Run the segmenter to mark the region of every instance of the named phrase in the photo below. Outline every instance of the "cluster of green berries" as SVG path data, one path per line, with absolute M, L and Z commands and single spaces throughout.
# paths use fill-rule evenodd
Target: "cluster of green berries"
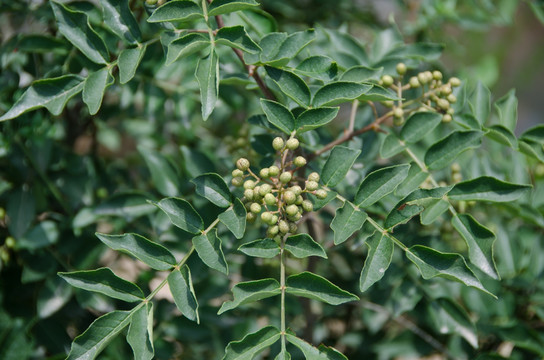
M 321 199 L 327 198 L 327 191 L 321 188 L 318 183 L 320 179 L 319 173 L 313 172 L 309 174 L 302 188 L 298 183 L 299 179 L 295 178 L 293 174 L 298 169 L 305 166 L 308 161 L 302 156 L 296 156 L 287 162 L 288 156 L 299 147 L 299 141 L 295 138 L 291 138 L 286 141 L 280 137 L 276 137 L 272 143 L 273 148 L 279 153 L 279 166 L 274 165 L 260 169 L 259 173 L 255 174 L 250 168 L 250 162 L 245 158 L 241 158 L 236 161 L 236 169 L 232 171 L 232 185 L 239 187 L 243 187 L 244 191 L 243 201 L 247 210 L 247 220 L 253 223 L 259 216 L 263 223 L 267 225 L 267 236 L 272 238 L 289 233 L 297 233 L 297 223 L 301 218 L 304 212 L 313 212 L 313 203 L 304 196 L 310 193 Z
M 419 110 L 426 111 L 432 107 L 442 114 L 442 122 L 451 122 L 455 110 L 450 106 L 458 100 L 453 93 L 453 88 L 460 86 L 462 81 L 455 77 L 450 78 L 447 82 L 444 82 L 442 71 L 423 71 L 414 76 L 410 77 L 407 83 L 402 86 L 401 80 L 408 70 L 404 63 L 400 63 L 396 65 L 396 70 L 399 76 L 399 85 L 404 89 L 428 88 L 428 92 L 424 92 L 425 97 L 423 101 L 426 105 Z M 400 106 L 395 106 L 394 102 L 390 101 L 384 104 L 393 108 L 393 117 L 395 125 L 402 125 L 404 121 L 404 109 Z M 380 84 L 386 87 L 391 87 L 395 85 L 395 79 L 389 75 L 385 75 L 381 77 Z
M 246 154 L 250 159 L 258 155 L 253 148 L 248 140 L 249 134 L 249 127 L 244 124 L 237 132 L 234 137 L 230 135 L 225 136 L 223 142 L 226 146 L 229 154 Z

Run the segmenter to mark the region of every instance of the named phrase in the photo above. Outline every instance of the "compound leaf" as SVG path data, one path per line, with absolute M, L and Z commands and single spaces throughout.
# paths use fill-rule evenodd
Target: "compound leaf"
M 309 109 L 303 112 L 297 117 L 296 121 L 297 133 L 302 133 L 322 126 L 330 122 L 337 116 L 339 109 L 338 107 L 323 107 L 317 108 Z
M 250 37 L 243 26 L 239 25 L 237 26 L 227 27 L 223 27 L 219 29 L 216 35 L 215 40 L 216 43 L 226 45 L 231 47 L 236 48 L 248 53 L 258 53 L 261 49 Z
M 283 93 L 295 101 L 299 105 L 306 108 L 310 105 L 311 96 L 310 91 L 307 85 L 300 77 L 289 71 L 284 70 L 268 66 L 264 66 L 269 77 L 276 83 Z
M 403 127 L 400 133 L 401 138 L 406 142 L 410 143 L 414 143 L 420 140 L 427 134 L 439 125 L 442 120 L 442 115 L 438 113 L 434 112 L 416 112 L 409 117 Z
M 210 45 L 210 41 L 209 37 L 199 33 L 190 33 L 186 35 L 174 40 L 169 43 L 167 47 L 165 65 L 169 65 L 179 59 L 195 53 L 205 49 Z
M 155 10 L 147 20 L 150 23 L 174 21 L 188 21 L 196 19 L 203 18 L 203 14 L 201 8 L 197 4 L 190 0 L 173 0 L 175 1 L 170 1 L 159 7 Z
M 326 85 L 319 89 L 314 96 L 313 103 L 313 107 L 318 107 L 330 105 L 335 105 L 354 100 L 358 98 L 374 87 L 370 84 L 360 84 L 352 82 L 338 81 Z

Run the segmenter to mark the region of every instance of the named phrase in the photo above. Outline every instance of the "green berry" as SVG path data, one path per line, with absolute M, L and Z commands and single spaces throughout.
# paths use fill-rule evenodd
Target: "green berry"
M 272 145 L 274 149 L 274 150 L 278 151 L 282 149 L 284 146 L 284 142 L 283 138 L 279 137 L 277 137 L 273 139 Z
M 296 201 L 295 204 L 297 205 L 301 205 L 304 199 L 302 196 L 303 195 L 297 195 Z
M 450 103 L 445 99 L 438 99 L 437 102 L 438 107 L 443 110 L 447 110 L 450 106 Z
M 396 126 L 400 126 L 404 124 L 404 119 L 405 121 L 404 117 L 394 117 L 393 120 L 393 124 Z
M 433 75 L 431 71 L 426 71 L 425 70 L 424 75 L 426 78 L 427 82 L 431 82 L 433 79 Z
M 244 181 L 245 180 L 241 177 L 233 177 L 231 181 L 234 186 L 239 187 L 243 185 Z
M 384 106 L 389 108 L 393 107 L 394 103 L 393 101 L 389 100 L 385 101 L 380 102 L 384 105 Z
M 322 189 L 320 189 L 315 192 L 316 197 L 320 199 L 325 199 L 327 196 L 327 191 Z
M 452 87 L 450 85 L 446 84 L 441 87 L 440 90 L 441 95 L 446 96 L 450 95 L 452 92 Z
M 269 176 L 274 177 L 272 176 L 276 176 L 278 175 L 280 170 L 279 169 L 277 166 L 273 165 L 274 166 L 270 166 L 268 170 L 269 170 Z
M 449 83 L 450 83 L 452 87 L 458 87 L 462 84 L 461 83 L 460 79 L 456 78 L 457 77 L 453 77 L 449 79 Z
M 295 215 L 289 216 L 289 220 L 294 221 L 299 221 L 302 216 L 303 215 L 299 212 L 298 211 Z
M 420 83 L 417 77 L 413 76 L 415 77 L 411 77 L 409 81 L 410 87 L 414 88 L 418 88 L 420 85 Z
M 274 225 L 269 228 L 267 233 L 269 237 L 273 237 L 279 233 L 279 229 L 278 225 Z
M 320 180 L 320 176 L 317 172 L 313 172 L 308 175 L 308 181 L 313 181 L 318 182 Z
M 5 240 L 5 244 L 7 248 L 14 248 L 16 243 L 14 238 L 10 236 L 8 236 Z
M 449 94 L 446 99 L 447 99 L 448 102 L 451 103 L 451 104 L 456 103 L 457 99 L 455 95 L 453 94 Z
M 317 190 L 319 186 L 317 182 L 315 181 L 307 181 L 305 187 L 306 190 L 309 191 L 313 191 Z
M 270 185 L 265 183 L 261 185 L 259 191 L 259 195 L 264 197 L 266 195 L 271 192 L 272 189 Z
M 264 223 L 268 224 L 272 224 L 271 221 L 273 218 L 273 214 L 269 212 L 263 212 L 261 215 L 261 219 Z
M 456 162 L 452 164 L 450 168 L 451 168 L 452 173 L 457 173 L 461 171 L 461 167 L 460 167 L 459 163 Z
M 280 176 L 280 181 L 285 184 L 286 183 L 290 182 L 292 178 L 292 174 L 289 172 L 283 172 Z
M 246 180 L 243 185 L 244 188 L 247 189 L 253 189 L 257 186 L 256 185 L 255 181 L 251 180 Z
M 288 222 L 284 220 L 280 220 L 278 224 L 279 232 L 283 234 L 285 234 L 289 232 L 289 226 Z
M 287 139 L 286 145 L 287 149 L 292 150 L 294 150 L 298 148 L 299 146 L 299 142 L 296 138 L 292 138 L 288 140 Z
M 392 85 L 394 81 L 394 79 L 389 75 L 383 75 L 381 79 L 382 83 L 385 87 L 388 87 Z
M 244 192 L 244 197 L 248 200 L 253 200 L 254 198 L 254 191 L 250 189 L 246 189 Z
M 293 216 L 299 212 L 298 206 L 297 206 L 293 204 L 292 205 L 288 205 L 285 210 L 288 216 Z
M 296 185 L 293 186 L 288 189 L 294 193 L 294 194 L 298 196 L 299 195 L 302 193 L 302 188 L 300 186 Z
M 404 110 L 402 108 L 398 107 L 395 107 L 393 111 L 393 116 L 396 118 L 402 118 L 404 114 Z
M 284 200 L 286 204 L 294 204 L 296 200 L 297 197 L 294 192 L 288 190 L 283 193 L 283 200 Z
M 427 77 L 425 73 L 426 72 L 422 72 L 417 75 L 417 80 L 418 78 L 419 83 L 424 84 L 426 84 L 428 82 Z
M 436 80 L 441 80 L 443 77 L 442 73 L 439 71 L 433 71 L 432 74 L 433 79 Z
M 261 178 L 267 178 L 271 175 L 269 175 L 269 170 L 268 168 L 264 168 L 260 170 L 259 174 Z
M 242 171 L 245 171 L 249 169 L 250 163 L 246 158 L 241 158 L 237 160 L 236 165 L 237 168 Z
M 297 232 L 298 228 L 296 224 L 297 223 L 291 222 L 287 223 L 289 224 L 289 232 L 293 234 Z
M 258 205 L 260 204 L 253 202 L 250 206 L 250 211 L 253 213 L 257 214 L 261 212 L 261 205 Z
M 278 221 L 278 216 L 274 214 L 271 221 L 271 225 L 276 224 Z
M 256 215 L 254 213 L 248 212 L 246 216 L 246 220 L 249 222 L 254 222 L 256 219 Z
M 302 207 L 305 212 L 309 212 L 313 211 L 313 206 L 312 202 L 308 200 L 304 200 L 301 205 L 302 205 Z
M 452 116 L 450 114 L 446 114 L 442 116 L 442 122 L 447 123 L 451 122 L 452 120 Z
M 157 4 L 158 0 L 147 0 L 145 1 L 146 5 L 151 6 L 153 6 Z
M 293 161 L 293 163 L 296 167 L 300 167 L 305 166 L 307 162 L 305 158 L 301 156 L 297 156 Z
M 239 169 L 236 169 L 232 171 L 232 176 L 235 177 L 242 177 L 244 175 L 243 171 Z
M 271 206 L 276 204 L 277 200 L 275 196 L 271 193 L 267 193 L 264 197 L 264 201 L 266 205 Z
M 396 70 L 399 75 L 404 75 L 406 73 L 407 69 L 406 65 L 403 63 L 398 63 L 396 66 Z

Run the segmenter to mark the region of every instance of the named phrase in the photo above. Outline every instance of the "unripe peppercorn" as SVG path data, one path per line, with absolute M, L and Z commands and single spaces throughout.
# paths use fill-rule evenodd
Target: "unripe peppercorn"
M 278 225 L 275 225 L 269 228 L 267 233 L 269 237 L 272 237 L 278 234 L 279 233 L 279 229 Z
M 256 219 L 256 215 L 254 213 L 248 212 L 246 216 L 246 220 L 249 222 L 254 222 Z
M 452 87 L 450 85 L 446 84 L 447 85 L 443 85 L 440 89 L 440 93 L 444 96 L 446 96 L 452 93 Z
M 279 169 L 277 166 L 273 165 L 268 168 L 269 172 L 269 176 L 276 176 L 278 175 L 280 170 Z
M 425 71 L 424 74 L 427 80 L 427 82 L 431 82 L 433 79 L 433 75 L 431 71 Z
M 250 206 L 250 211 L 253 213 L 257 214 L 261 212 L 261 206 L 257 203 L 252 203 Z
M 271 224 L 276 224 L 278 221 L 278 216 L 275 214 L 274 214 L 271 221 Z
M 442 122 L 447 123 L 451 122 L 452 120 L 452 116 L 450 114 L 446 114 L 442 116 Z
M 384 105 L 384 106 L 389 108 L 393 107 L 394 103 L 393 101 L 389 100 L 385 101 L 380 102 Z
M 267 178 L 271 175 L 269 175 L 269 170 L 268 168 L 264 168 L 260 170 L 259 174 L 261 178 Z
M 284 200 L 286 204 L 294 204 L 296 200 L 297 197 L 294 192 L 288 190 L 283 193 L 283 200 Z
M 327 191 L 322 189 L 320 189 L 315 192 L 316 197 L 320 199 L 325 199 L 327 196 Z
M 436 71 L 436 70 L 432 72 L 432 76 L 434 80 L 441 80 L 443 77 L 442 73 L 440 71 Z
M 276 204 L 277 200 L 275 196 L 273 194 L 269 193 L 264 196 L 264 201 L 266 205 L 271 206 Z
M 232 177 L 242 177 L 244 175 L 243 171 L 239 169 L 236 169 L 232 171 Z
M 389 75 L 383 75 L 381 79 L 382 82 L 385 87 L 388 87 L 392 85 L 394 81 L 394 79 Z
M 158 1 L 159 0 L 147 0 L 145 1 L 146 5 L 151 6 L 156 5 Z
M 298 211 L 295 215 L 289 216 L 289 220 L 294 221 L 299 221 L 302 216 L 303 215 L 299 212 Z
M 255 181 L 251 180 L 246 180 L 243 185 L 245 189 L 254 189 L 256 185 Z
M 261 215 L 261 219 L 264 223 L 269 224 L 271 224 L 271 220 L 273 219 L 273 214 L 269 212 L 263 212 Z
M 308 200 L 304 200 L 301 205 L 302 205 L 302 207 L 305 212 L 309 212 L 313 211 L 313 206 L 312 202 Z
M 300 167 L 305 166 L 307 162 L 305 158 L 301 156 L 297 156 L 293 161 L 293 163 L 296 167 Z
M 246 158 L 241 158 L 237 160 L 236 165 L 237 168 L 242 171 L 245 171 L 249 169 L 250 163 Z
M 296 138 L 292 138 L 288 140 L 287 139 L 286 145 L 287 149 L 292 150 L 294 150 L 298 148 L 299 146 L 299 142 Z
M 403 63 L 398 63 L 396 66 L 396 70 L 399 75 L 404 75 L 406 73 L 407 69 L 406 65 Z
M 284 140 L 280 137 L 275 137 L 272 143 L 273 148 L 277 151 L 281 150 L 284 146 Z
M 422 72 L 417 75 L 417 80 L 418 78 L 419 83 L 424 84 L 426 84 L 428 81 L 426 74 L 423 72 Z
M 320 180 L 320 176 L 317 172 L 313 172 L 308 175 L 308 181 L 313 181 L 318 182 Z
M 290 182 L 292 178 L 292 174 L 289 172 L 283 172 L 280 176 L 280 181 L 285 184 L 286 183 Z
M 445 99 L 438 99 L 437 102 L 438 107 L 443 110 L 447 110 L 450 106 L 450 103 Z
M 317 190 L 319 186 L 317 182 L 315 181 L 307 181 L 305 187 L 306 190 L 309 191 L 313 191 Z
M 289 222 L 289 232 L 293 234 L 297 232 L 298 228 L 296 224 L 297 223 L 291 222 Z
M 233 177 L 231 181 L 234 186 L 239 187 L 243 185 L 244 181 L 245 180 L 241 177 Z
M 393 111 L 393 116 L 396 118 L 402 118 L 404 114 L 404 110 L 402 108 L 398 107 L 395 107 Z
M 420 83 L 417 77 L 416 78 L 415 76 L 410 78 L 409 83 L 410 87 L 414 88 L 418 88 L 420 85 Z
M 256 198 L 260 197 L 260 193 L 259 195 L 260 190 L 260 186 L 255 186 L 253 189 L 254 193 L 254 197 Z
M 449 94 L 447 97 L 447 101 L 452 104 L 455 103 L 456 103 L 457 99 L 455 95 L 453 94 Z
M 263 197 L 267 194 L 271 192 L 271 186 L 268 184 L 262 184 L 260 187 L 259 191 L 259 195 L 263 196 Z
M 302 193 L 302 188 L 300 186 L 296 185 L 293 186 L 288 189 L 294 193 L 294 194 L 298 196 L 299 195 Z
M 288 222 L 284 220 L 280 220 L 278 224 L 278 226 L 280 233 L 285 234 L 289 232 L 289 226 Z
M 452 173 L 457 173 L 461 171 L 461 167 L 460 167 L 459 163 L 456 162 L 454 163 L 450 166 Z
M 293 216 L 299 212 L 299 210 L 297 206 L 293 204 L 292 205 L 288 205 L 285 210 L 287 214 L 288 215 Z
M 456 78 L 457 77 L 453 77 L 449 79 L 449 83 L 450 83 L 452 87 L 458 87 L 462 84 L 461 83 L 460 79 Z
M 297 205 L 301 205 L 304 199 L 302 196 L 303 195 L 297 195 L 296 201 L 295 204 Z
M 244 197 L 248 200 L 253 200 L 254 196 L 254 191 L 250 189 L 246 189 L 244 192 Z

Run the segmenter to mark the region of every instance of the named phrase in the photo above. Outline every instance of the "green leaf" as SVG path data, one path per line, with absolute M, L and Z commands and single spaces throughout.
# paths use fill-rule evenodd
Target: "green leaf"
M 274 359 L 275 360 L 291 360 L 291 355 L 287 351 L 282 349 Z
M 72 288 L 58 277 L 48 277 L 43 285 L 38 291 L 36 304 L 37 314 L 40 319 L 45 319 L 57 312 L 69 301 L 73 293 Z
M 395 48 L 386 54 L 385 58 L 390 58 L 417 59 L 427 61 L 433 61 L 438 59 L 441 55 L 445 45 L 439 44 L 418 42 L 418 43 L 403 45 Z
M 521 139 L 518 144 L 520 152 L 521 152 L 534 158 L 540 161 L 540 162 L 544 162 L 544 149 L 541 143 L 533 141 L 529 139 Z
M 322 80 L 327 81 L 331 80 L 336 77 L 338 71 L 338 67 L 336 63 L 327 56 L 312 56 L 305 59 L 299 64 L 297 66 L 294 72 L 300 75 Z
M 137 148 L 144 159 L 149 170 L 150 171 L 152 180 L 157 189 L 162 195 L 169 196 L 174 196 L 178 194 L 178 184 L 180 183 L 178 175 L 170 163 L 165 156 L 158 152 L 140 145 Z
M 38 224 L 27 231 L 24 231 L 25 226 L 21 227 L 21 230 L 17 230 L 11 235 L 25 234 L 21 237 L 18 237 L 15 245 L 15 249 L 21 250 L 23 249 L 33 251 L 50 246 L 58 242 L 60 234 L 56 221 L 45 220 L 38 223 Z M 23 223 L 27 221 L 32 221 L 34 214 L 31 213 L 28 220 L 24 220 Z M 23 208 L 27 204 L 21 204 Z M 14 213 L 25 210 L 21 209 Z M 25 197 L 26 194 L 22 196 Z
M 298 76 L 291 72 L 268 66 L 264 66 L 269 77 L 276 83 L 283 93 L 293 100 L 299 105 L 307 109 L 310 104 L 311 98 L 310 91 L 306 83 Z
M 179 198 L 166 198 L 154 204 L 166 213 L 172 223 L 179 228 L 192 234 L 200 233 L 204 228 L 203 220 L 189 202 Z
M 360 84 L 351 82 L 337 81 L 324 86 L 319 89 L 314 96 L 313 103 L 313 107 L 318 107 L 330 105 L 335 105 L 354 100 L 358 98 L 367 92 L 372 88 L 372 84 Z
M 120 311 L 116 310 L 108 313 L 95 320 L 87 329 L 84 333 L 75 338 L 72 344 L 70 352 L 66 360 L 94 359 L 107 345 L 111 341 L 128 325 L 134 312 L 128 311 Z
M 282 33 L 272 33 L 268 34 L 262 38 L 259 45 L 262 49 L 260 56 L 260 60 L 254 61 L 251 63 L 258 63 L 267 64 L 271 66 L 280 67 L 285 65 L 305 47 L 315 39 L 315 32 L 312 28 L 307 30 L 293 33 L 289 35 Z
M 401 99 L 391 90 L 387 89 L 375 84 L 372 84 L 372 88 L 368 90 L 365 94 L 361 95 L 358 99 L 361 101 L 397 101 Z
M 281 104 L 271 100 L 261 99 L 261 106 L 269 122 L 285 133 L 289 135 L 295 130 L 295 119 L 292 113 L 286 107 Z
M 490 230 L 482 225 L 469 214 L 456 214 L 452 219 L 452 224 L 465 240 L 468 247 L 468 253 L 470 261 L 473 264 L 479 269 L 491 277 L 498 280 L 500 277 L 496 269 L 496 266 L 493 257 L 493 245 L 496 239 L 495 234 Z
M 320 108 L 315 108 L 306 110 L 299 115 L 296 120 L 297 133 L 299 134 L 307 131 L 315 129 L 324 125 L 328 123 L 334 119 L 337 115 L 340 107 L 322 107 Z
M 401 131 L 400 135 L 402 139 L 406 142 L 410 143 L 414 143 L 420 140 L 440 124 L 442 120 L 442 115 L 438 113 L 432 112 L 416 112 L 409 117 L 406 122 Z
M 430 279 L 434 277 L 441 277 L 459 282 L 482 291 L 496 298 L 493 294 L 486 290 L 478 279 L 468 267 L 465 261 L 461 255 L 453 253 L 443 253 L 428 247 L 420 245 L 416 245 L 406 250 L 406 257 L 410 260 L 417 266 L 424 279 Z
M 212 50 L 208 56 L 199 60 L 196 68 L 195 75 L 199 84 L 202 107 L 202 115 L 204 120 L 207 120 L 211 114 L 215 106 L 218 97 L 219 85 L 219 61 L 214 49 Z
M 33 83 L 14 104 L 9 111 L 0 117 L 0 121 L 10 120 L 17 117 L 25 112 L 44 107 L 54 115 L 59 115 L 62 111 L 70 98 L 82 91 L 84 84 L 83 78 L 75 75 L 66 75 L 56 78 L 39 80 Z
M 479 80 L 473 93 L 471 101 L 469 102 L 472 113 L 477 120 L 478 120 L 479 124 L 484 125 L 488 119 L 491 107 L 491 94 L 489 89 Z
M 375 68 L 366 67 L 366 66 L 357 65 L 350 68 L 345 71 L 340 78 L 341 81 L 345 81 L 361 83 L 371 80 L 379 80 L 383 72 L 383 67 Z
M 405 150 L 403 143 L 393 131 L 384 138 L 380 148 L 380 156 L 385 159 L 392 157 L 396 155 Z
M 141 39 L 141 33 L 138 24 L 129 7 L 128 0 L 101 0 L 100 2 L 103 8 L 104 22 L 119 38 L 127 40 L 130 44 L 137 44 Z
M 224 212 L 218 215 L 218 219 L 234 234 L 237 239 L 241 239 L 244 235 L 246 227 L 246 219 L 247 213 L 245 207 L 240 200 L 236 198 L 233 203 L 233 207 L 228 209 Z
M 199 195 L 204 197 L 214 204 L 220 207 L 224 208 L 230 206 L 232 197 L 232 195 L 227 185 L 221 176 L 215 173 L 206 173 L 195 178 L 191 180 L 196 186 L 196 191 Z
M 205 49 L 210 46 L 210 38 L 200 33 L 190 33 L 186 35 L 174 40 L 168 44 L 165 65 L 170 65 L 177 60 L 181 58 L 185 57 Z
M 71 285 L 75 287 L 89 291 L 98 292 L 110 297 L 124 301 L 131 302 L 142 301 L 145 297 L 141 289 L 136 285 L 117 276 L 108 268 L 101 268 L 99 269 L 86 271 L 64 272 L 59 272 L 58 275 Z
M 192 242 L 198 255 L 205 264 L 209 267 L 225 274 L 226 276 L 228 273 L 228 266 L 221 248 L 221 239 L 217 235 L 217 228 L 207 233 L 193 237 Z
M 530 185 L 526 185 L 510 183 L 501 181 L 493 177 L 483 176 L 481 177 L 457 183 L 448 194 L 448 197 L 454 200 L 480 201 L 503 202 L 511 202 L 516 200 L 519 198 L 533 187 Z
M 133 351 L 135 360 L 150 360 L 154 357 L 153 336 L 153 302 L 148 302 L 133 313 L 129 328 L 127 335 L 127 341 L 130 345 Z
M 335 216 L 330 225 L 330 227 L 334 233 L 334 244 L 337 245 L 344 242 L 355 232 L 361 229 L 368 216 L 365 212 L 356 207 L 350 202 L 346 201 L 342 207 L 337 209 Z
M 200 324 L 198 309 L 199 306 L 193 286 L 190 269 L 186 264 L 184 266 L 171 272 L 167 278 L 168 284 L 176 305 L 182 314 L 187 318 Z
M 357 150 L 338 145 L 334 146 L 325 164 L 321 173 L 321 180 L 324 184 L 326 186 L 330 187 L 335 186 L 342 181 L 360 154 L 362 150 Z
M 267 326 L 254 333 L 246 335 L 242 340 L 230 342 L 226 348 L 223 360 L 252 360 L 258 353 L 277 342 L 280 338 L 280 331 L 276 328 L 272 326 Z
M 424 210 L 420 215 L 420 221 L 422 225 L 429 225 L 439 218 L 442 214 L 448 210 L 450 203 L 443 199 L 437 199 L 428 204 Z
M 537 125 L 533 127 L 524 132 L 520 137 L 522 139 L 528 141 L 536 142 L 542 144 L 544 144 L 544 125 Z
M 403 197 L 415 190 L 426 180 L 429 175 L 428 173 L 423 171 L 420 167 L 413 163 L 412 162 L 409 170 L 408 175 L 404 181 L 397 187 L 394 194 L 400 197 Z
M 293 235 L 288 237 L 285 243 L 285 250 L 289 251 L 292 255 L 298 258 L 303 258 L 311 256 L 316 256 L 324 258 L 327 258 L 326 252 L 323 248 L 319 243 L 315 242 L 311 236 L 305 233 L 301 234 Z
M 253 8 L 260 5 L 254 0 L 214 0 L 210 5 L 208 9 L 208 16 L 214 16 L 233 12 Z
M 286 335 L 286 340 L 301 350 L 306 360 L 348 360 L 345 356 L 332 347 L 327 347 L 322 344 L 317 349 L 312 345 L 304 340 L 297 337 L 289 330 Z
M 120 83 L 124 84 L 131 80 L 134 76 L 139 65 L 145 53 L 147 46 L 143 45 L 144 46 L 128 49 L 124 49 L 120 54 L 118 60 L 119 75 Z
M 150 23 L 174 21 L 188 21 L 203 18 L 203 14 L 201 8 L 197 4 L 190 0 L 173 0 L 166 3 L 155 10 L 147 20 Z
M 514 134 L 507 128 L 501 125 L 494 125 L 486 129 L 487 131 L 485 135 L 489 138 L 497 142 L 515 149 L 518 147 L 517 140 Z
M 352 301 L 360 300 L 357 296 L 341 289 L 326 279 L 310 272 L 303 272 L 296 275 L 292 275 L 287 278 L 287 283 L 286 292 L 293 295 L 318 300 L 333 305 L 337 305 Z
M 96 233 L 95 235 L 105 244 L 113 250 L 125 252 L 135 257 L 152 268 L 158 270 L 168 270 L 175 266 L 176 262 L 175 258 L 168 249 L 157 243 L 151 241 L 137 234 L 108 235 L 106 234 Z
M 227 27 L 223 27 L 219 29 L 216 35 L 215 40 L 216 43 L 226 45 L 235 48 L 239 49 L 248 53 L 258 53 L 261 49 L 250 37 L 243 26 L 239 25 L 237 26 Z
M 397 186 L 407 177 L 410 166 L 409 164 L 402 164 L 379 169 L 367 175 L 359 187 L 354 202 L 357 206 L 365 208 L 375 203 L 390 193 L 394 191 Z
M 51 6 L 58 24 L 59 32 L 78 49 L 93 62 L 104 65 L 109 62 L 109 54 L 104 42 L 96 32 L 90 26 L 87 15 L 82 12 L 70 10 L 62 4 L 58 3 L 54 1 L 50 1 Z
M 461 153 L 469 149 L 477 148 L 481 143 L 481 139 L 484 133 L 480 131 L 455 131 L 437 142 L 430 147 L 425 154 L 424 161 L 428 168 L 432 170 L 435 170 L 443 168 L 447 166 Z
M 518 102 L 517 98 L 515 94 L 515 89 L 512 89 L 505 95 L 494 103 L 494 106 L 499 116 L 499 123 L 507 129 L 513 132 L 515 131 L 518 117 L 517 109 L 518 107 Z
M 88 107 L 90 115 L 95 115 L 101 107 L 102 101 L 106 88 L 114 83 L 114 79 L 111 75 L 108 67 L 104 67 L 104 68 L 92 73 L 86 78 L 83 89 L 82 97 L 84 102 Z
M 469 316 L 463 308 L 448 298 L 440 298 L 430 303 L 430 310 L 431 316 L 434 321 L 437 330 L 442 334 L 457 334 L 463 337 L 473 348 L 478 349 L 478 338 L 476 329 Z
M 278 244 L 274 240 L 269 238 L 265 238 L 252 241 L 244 244 L 239 247 L 238 250 L 249 256 L 267 258 L 272 258 L 276 256 L 280 253 L 280 248 Z
M 375 233 L 372 237 L 367 240 L 366 243 L 369 249 L 360 277 L 359 283 L 361 292 L 365 291 L 382 278 L 391 263 L 394 249 L 393 241 L 387 236 L 381 233 Z
M 266 279 L 237 283 L 232 289 L 234 300 L 225 302 L 218 311 L 218 315 L 242 305 L 278 295 L 281 293 L 280 285 L 277 280 L 270 278 Z

